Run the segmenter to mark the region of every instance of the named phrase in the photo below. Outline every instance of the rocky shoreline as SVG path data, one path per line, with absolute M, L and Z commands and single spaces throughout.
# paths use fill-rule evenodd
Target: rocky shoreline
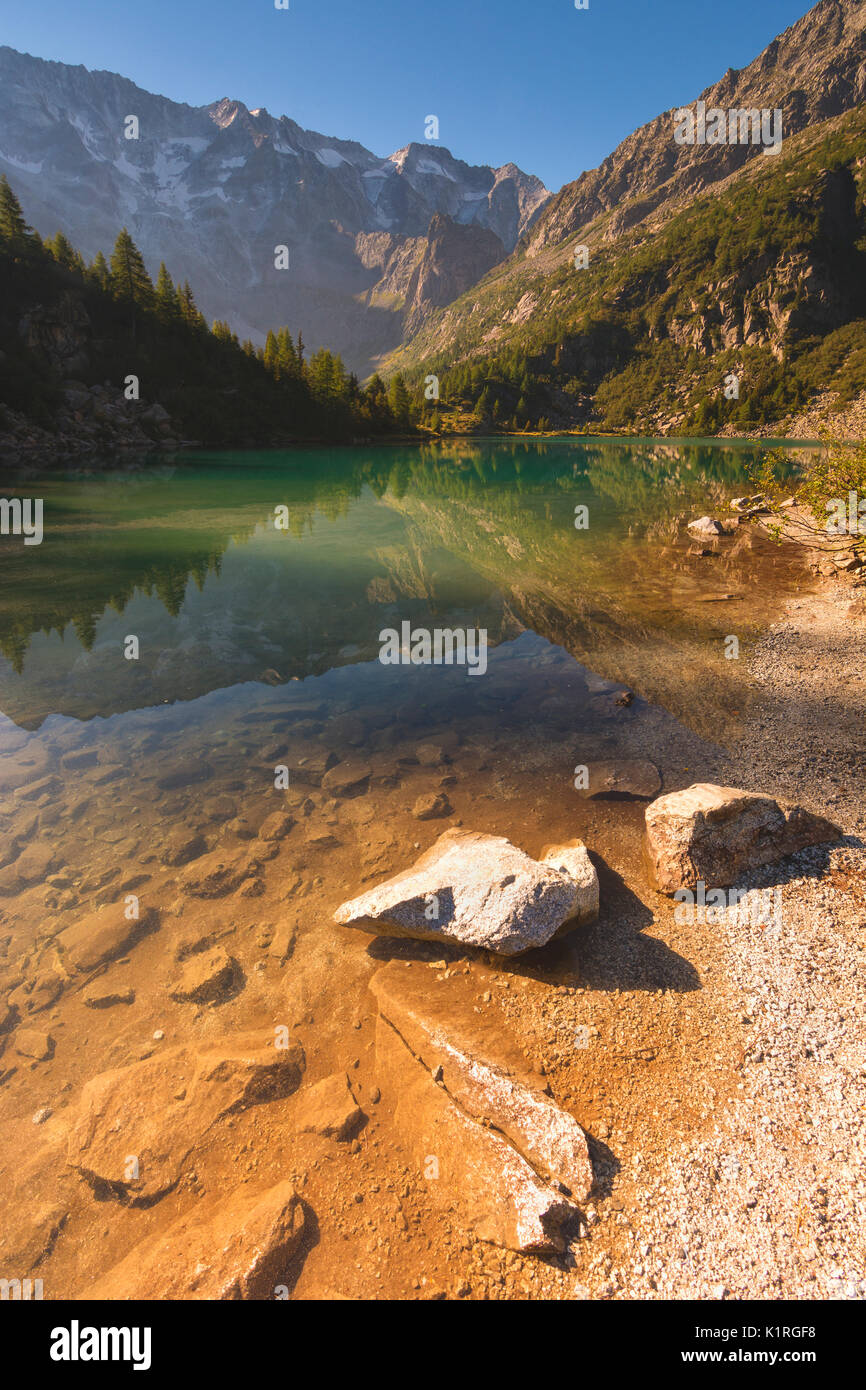
M 47 457 L 61 461 L 120 451 L 130 455 L 195 446 L 195 441 L 182 440 L 163 405 L 125 399 L 111 382 L 88 387 L 82 382 L 66 381 L 63 390 L 63 405 L 52 430 L 45 429 L 20 413 L 4 406 L 0 420 L 0 459 L 7 466 L 41 463 Z
M 566 1299 L 863 1297 L 864 1196 L 863 922 L 866 917 L 862 732 L 866 635 L 859 573 L 837 569 L 829 583 L 805 569 L 777 624 L 744 656 L 754 689 L 733 748 L 713 747 L 618 685 L 568 667 L 566 730 L 582 697 L 596 713 L 587 746 L 602 753 L 577 797 L 551 795 L 571 749 L 524 716 L 521 748 L 491 713 L 442 732 L 401 733 L 372 702 L 330 708 L 297 686 L 250 686 L 238 711 L 219 705 L 190 730 L 167 709 L 138 710 L 108 731 L 69 721 L 38 734 L 2 725 L 5 859 L 0 868 L 0 1113 L 4 1153 L 28 1155 L 7 1177 L 0 1260 L 3 1277 L 44 1277 L 47 1297 Z M 299 776 L 275 805 L 261 796 L 260 762 L 292 764 Z M 747 902 L 701 903 L 695 880 L 727 881 L 737 855 L 735 885 Z M 698 541 L 702 549 L 734 547 L 747 520 Z M 695 797 L 705 821 L 724 810 L 711 842 L 696 835 Z M 460 872 L 474 907 L 449 907 Z M 143 912 L 130 922 L 119 904 L 141 893 Z

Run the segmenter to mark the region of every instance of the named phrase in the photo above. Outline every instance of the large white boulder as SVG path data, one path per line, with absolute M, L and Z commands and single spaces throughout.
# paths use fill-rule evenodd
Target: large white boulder
M 545 945 L 566 922 L 590 921 L 598 914 L 598 881 L 585 849 L 572 847 L 569 863 L 538 862 L 503 837 L 454 829 L 445 832 L 412 867 L 336 909 L 335 922 L 375 933 L 457 943 L 511 956 Z

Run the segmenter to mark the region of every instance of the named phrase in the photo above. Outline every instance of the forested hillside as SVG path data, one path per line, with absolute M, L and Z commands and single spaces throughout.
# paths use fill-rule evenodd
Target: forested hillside
M 507 275 L 498 270 L 438 316 L 393 362 L 419 397 L 430 373 L 440 380 L 438 419 L 446 428 L 450 417 L 471 418 L 477 428 L 581 428 L 714 433 L 776 424 L 805 408 L 816 395 L 827 392 L 841 406 L 866 387 L 866 214 L 864 210 L 866 112 L 863 107 L 800 133 L 774 158 L 757 160 L 650 231 L 646 225 L 609 239 L 605 218 L 596 219 L 589 234 L 569 237 L 555 255 L 518 259 Z M 588 264 L 581 266 L 574 250 L 585 242 Z M 724 387 L 732 374 L 737 378 L 736 393 Z
M 284 328 L 271 332 L 263 349 L 239 340 L 224 322 L 205 323 L 189 284 L 175 285 L 164 263 L 154 286 L 129 232 L 120 230 L 109 260 L 100 252 L 88 265 L 62 232 L 45 242 L 27 226 L 14 190 L 0 178 L 0 436 L 19 449 L 46 430 L 78 448 L 192 440 L 213 446 L 277 444 L 306 439 L 346 439 L 408 430 L 408 401 L 398 378 L 388 391 L 377 376 L 363 389 L 338 356 L 323 349 L 307 358 L 302 341 Z

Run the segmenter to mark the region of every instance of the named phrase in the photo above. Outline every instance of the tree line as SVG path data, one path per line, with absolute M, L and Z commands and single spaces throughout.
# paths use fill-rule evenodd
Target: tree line
M 301 333 L 294 337 L 286 325 L 268 332 L 264 346 L 238 338 L 227 322 L 217 319 L 209 326 L 187 281 L 176 284 L 163 261 L 154 282 L 127 227 L 120 230 L 108 259 L 100 250 L 89 263 L 61 231 L 46 240 L 28 225 L 16 194 L 4 175 L 0 180 L 0 354 L 0 401 L 48 428 L 62 403 L 62 377 L 42 351 L 21 343 L 21 316 L 50 304 L 62 316 L 73 303 L 84 309 L 88 326 L 84 348 L 87 366 L 73 375 L 95 382 L 133 373 L 140 378 L 142 399 L 162 404 L 185 436 L 210 445 L 253 445 L 315 438 L 336 439 L 412 432 L 414 411 L 403 378 L 397 374 L 387 386 L 378 373 L 363 385 L 338 355 L 323 347 L 308 356 Z

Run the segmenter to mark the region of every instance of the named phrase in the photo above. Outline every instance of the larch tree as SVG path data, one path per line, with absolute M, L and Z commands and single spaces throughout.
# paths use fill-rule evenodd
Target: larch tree
M 89 279 L 103 290 L 107 290 L 110 285 L 110 269 L 103 252 L 99 251 L 96 255 L 87 272 Z
M 155 303 L 157 315 L 163 323 L 168 323 L 176 319 L 178 315 L 177 292 L 173 280 L 166 267 L 165 263 L 161 261 L 158 273 L 155 290 Z
M 28 259 L 33 253 L 38 243 L 32 230 L 26 223 L 20 203 L 5 175 L 0 178 L 0 242 L 5 243 L 5 249 L 16 259 Z
M 118 299 L 128 301 L 141 308 L 152 308 L 154 293 L 152 283 L 146 269 L 143 258 L 127 229 L 123 228 L 118 235 L 112 254 L 110 264 L 111 286 L 113 292 Z

